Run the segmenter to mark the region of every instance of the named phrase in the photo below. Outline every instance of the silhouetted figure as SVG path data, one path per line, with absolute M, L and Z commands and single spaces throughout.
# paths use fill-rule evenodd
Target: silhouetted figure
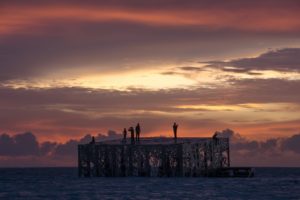
M 177 134 L 178 124 L 175 122 L 174 121 L 173 127 L 173 131 L 174 135 L 175 143 L 177 143 Z
M 139 124 L 139 122 L 135 128 L 136 134 L 136 141 L 139 142 L 140 140 L 140 135 L 141 129 Z
M 217 135 L 218 137 L 218 132 L 215 132 L 213 136 L 212 137 L 215 144 L 219 143 L 218 142 L 218 138 Z
M 130 131 L 131 135 L 131 144 L 134 144 L 135 142 L 134 129 L 135 128 L 131 127 L 127 130 Z
M 126 143 L 127 136 L 127 132 L 126 128 L 124 128 L 123 133 L 123 142 Z
M 216 132 L 215 132 L 212 138 L 214 139 L 218 139 L 217 138 L 218 133 Z
M 90 144 L 95 144 L 95 138 L 96 137 L 92 136 L 92 142 L 91 140 Z

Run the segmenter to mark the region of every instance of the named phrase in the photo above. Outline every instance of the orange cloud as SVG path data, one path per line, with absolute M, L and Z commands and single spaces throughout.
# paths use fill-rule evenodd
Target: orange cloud
M 232 10 L 220 8 L 185 10 L 171 10 L 149 9 L 143 10 L 124 8 L 91 7 L 67 6 L 7 6 L 2 8 L 0 21 L 0 34 L 8 34 L 15 33 L 19 31 L 28 31 L 30 27 L 42 26 L 47 24 L 50 21 L 66 20 L 77 21 L 85 21 L 98 23 L 108 21 L 122 21 L 138 23 L 154 26 L 199 26 L 208 27 L 213 29 L 228 28 L 240 30 L 261 31 L 291 31 L 300 30 L 299 12 L 295 9 L 290 9 L 284 10 L 280 8 L 267 9 L 263 7 L 254 9 L 248 8 L 243 8 Z

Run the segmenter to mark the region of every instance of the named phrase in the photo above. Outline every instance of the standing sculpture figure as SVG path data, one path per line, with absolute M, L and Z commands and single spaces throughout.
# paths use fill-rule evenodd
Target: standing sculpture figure
M 174 121 L 173 127 L 173 131 L 174 135 L 175 143 L 177 143 L 177 132 L 178 124 L 175 122 Z
M 141 129 L 139 123 L 138 123 L 135 128 L 136 134 L 136 141 L 139 142 L 140 140 L 140 135 Z
M 215 141 L 216 140 L 218 135 L 218 131 L 217 133 L 216 131 L 212 137 Z
M 124 127 L 123 134 L 123 142 L 126 143 L 127 133 L 126 127 L 125 129 Z
M 95 138 L 96 137 L 92 136 L 92 142 L 91 140 L 90 144 L 95 144 Z
M 131 127 L 127 130 L 130 131 L 131 135 L 131 144 L 134 144 L 135 142 L 134 133 L 134 129 L 135 128 Z
M 215 132 L 213 136 L 212 137 L 214 143 L 217 144 L 218 142 L 218 132 Z

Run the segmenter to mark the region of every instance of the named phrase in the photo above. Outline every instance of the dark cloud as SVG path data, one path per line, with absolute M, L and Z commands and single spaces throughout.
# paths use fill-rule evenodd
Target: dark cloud
M 249 140 L 238 133 L 237 133 L 230 129 L 226 129 L 222 131 L 217 131 L 218 137 L 225 137 L 230 139 L 231 144 L 231 148 L 233 152 L 238 153 L 240 152 L 250 154 L 256 153 L 261 151 L 261 147 L 263 149 L 269 149 L 273 146 L 270 144 L 274 143 L 273 140 L 275 140 L 275 144 L 277 141 L 277 139 L 268 139 L 268 140 L 264 142 L 260 142 L 253 140 Z
M 92 136 L 88 134 L 83 137 L 79 140 L 71 139 L 64 143 L 60 143 L 47 141 L 39 144 L 36 138 L 36 136 L 29 132 L 27 133 L 17 134 L 13 136 L 6 134 L 0 134 L 0 155 L 3 156 L 50 156 L 55 155 L 59 156 L 72 155 L 76 152 L 77 144 L 82 143 L 86 143 L 91 142 Z M 107 140 L 118 139 L 122 137 L 122 134 L 117 133 L 113 130 L 109 130 L 106 134 L 99 134 L 95 136 L 96 141 L 103 141 Z
M 39 152 L 41 156 L 50 156 L 54 151 L 56 148 L 58 144 L 55 142 L 51 142 L 47 141 L 42 143 L 41 143 L 39 148 Z
M 203 71 L 203 69 L 199 67 L 187 66 L 182 66 L 184 67 L 179 67 L 180 70 L 189 71 L 194 71 L 198 72 L 199 71 Z
M 54 154 L 58 156 L 75 155 L 76 153 L 78 142 L 77 140 L 72 140 L 72 139 L 63 144 L 58 144 L 56 148 L 55 149 Z
M 300 71 L 300 63 L 299 59 L 300 53 L 300 48 L 286 48 L 272 51 L 262 54 L 257 57 L 253 58 L 242 58 L 225 62 L 220 61 L 216 61 L 208 62 L 208 65 L 205 67 L 214 68 L 219 68 L 225 71 L 233 72 L 238 73 L 255 73 L 250 71 L 255 70 L 261 71 L 266 70 L 272 70 L 286 72 Z M 229 67 L 235 67 L 233 68 L 227 68 Z
M 37 155 L 38 155 L 39 148 L 36 136 L 29 132 L 22 134 L 18 134 L 12 137 L 6 134 L 4 134 L 0 135 L 0 155 L 17 156 Z
M 92 137 L 90 134 L 86 135 L 80 139 L 76 140 L 75 139 L 71 139 L 63 143 L 46 141 L 46 142 L 39 143 L 36 139 L 35 135 L 31 133 L 23 133 L 21 134 L 17 134 L 13 136 L 10 136 L 6 134 L 0 134 L 0 160 L 1 166 L 58 166 L 56 165 L 65 166 L 75 166 L 77 161 L 77 145 L 81 143 L 85 144 L 91 141 Z M 96 141 L 101 141 L 113 139 L 118 139 L 122 137 L 122 134 L 117 133 L 113 130 L 109 130 L 107 134 L 99 134 L 95 136 Z M 11 161 L 14 158 L 15 162 Z
M 231 142 L 230 144 L 231 154 L 231 160 L 233 165 L 237 165 L 262 166 L 299 166 L 300 151 L 299 144 L 300 135 L 298 134 L 294 135 L 290 137 L 280 138 L 270 138 L 264 141 L 251 140 L 229 129 L 227 129 L 222 131 L 218 132 L 218 137 L 229 137 Z
M 167 71 L 165 72 L 160 73 L 163 75 L 181 75 L 183 74 L 171 71 Z
M 288 138 L 283 141 L 283 143 L 282 147 L 284 150 L 288 150 L 292 151 L 296 153 L 300 153 L 300 134 L 296 134 L 298 135 L 293 135 L 293 136 Z
M 2 157 L 0 163 L 2 163 L 4 157 L 6 160 L 15 159 L 14 165 L 12 162 L 7 163 L 13 166 L 46 166 L 65 166 L 76 166 L 77 158 L 77 144 L 87 143 L 91 141 L 91 135 L 86 135 L 80 139 L 76 140 L 72 139 L 64 143 L 49 142 L 37 143 L 33 134 L 29 133 L 25 133 L 12 136 L 5 134 L 0 134 L 0 154 Z M 230 129 L 226 129 L 218 132 L 218 137 L 229 137 L 230 139 L 231 157 L 232 165 L 268 166 L 299 166 L 299 160 L 300 154 L 299 143 L 300 135 L 298 134 L 285 138 L 273 138 L 262 141 L 250 140 Z M 101 141 L 113 139 L 120 139 L 123 135 L 111 130 L 106 134 L 99 134 L 95 136 L 96 141 Z M 30 147 L 34 143 L 34 148 Z
M 77 145 L 80 144 L 84 144 L 88 143 L 92 140 L 92 136 L 89 134 L 78 140 L 71 139 L 65 143 L 57 145 L 53 152 L 53 155 L 57 157 L 71 156 L 75 158 L 76 158 L 77 154 L 76 155 L 77 149 Z M 122 136 L 123 135 L 112 130 L 109 130 L 106 135 L 102 134 L 99 134 L 95 136 L 95 141 L 102 141 L 109 140 L 120 139 Z
M 77 149 L 77 145 L 80 144 L 85 144 L 90 142 L 91 140 L 92 142 L 92 135 L 88 134 L 78 140 L 71 139 L 65 143 L 61 144 L 58 144 L 55 150 L 54 149 L 54 153 L 56 156 L 65 155 L 74 155 L 74 148 L 76 153 Z M 121 133 L 118 133 L 113 130 L 109 130 L 108 129 L 107 134 L 102 134 L 100 133 L 96 135 L 94 135 L 95 139 L 96 142 L 110 140 L 119 139 L 123 137 Z
M 233 80 L 233 85 L 234 89 L 230 92 L 236 97 L 231 99 L 233 103 L 244 102 L 266 103 L 283 102 L 292 102 L 296 103 L 299 102 L 300 94 L 299 96 L 297 92 L 300 85 L 300 80 L 290 80 L 278 79 L 274 78 L 272 79 L 251 79 L 237 80 Z
M 263 142 L 261 142 L 261 148 L 262 150 L 266 150 L 267 152 L 267 150 L 276 148 L 279 144 L 279 143 L 278 139 L 268 139 L 267 141 Z

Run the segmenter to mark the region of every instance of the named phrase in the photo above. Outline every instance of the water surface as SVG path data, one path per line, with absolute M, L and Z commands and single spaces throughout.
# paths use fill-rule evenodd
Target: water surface
M 270 199 L 275 200 L 294 199 L 300 200 L 300 168 L 256 168 L 256 173 L 254 178 L 153 178 L 138 177 L 106 178 L 101 177 L 93 178 L 77 178 L 77 168 L 12 168 L 4 169 L 0 169 L 0 199 L 97 199 L 207 199 Z

